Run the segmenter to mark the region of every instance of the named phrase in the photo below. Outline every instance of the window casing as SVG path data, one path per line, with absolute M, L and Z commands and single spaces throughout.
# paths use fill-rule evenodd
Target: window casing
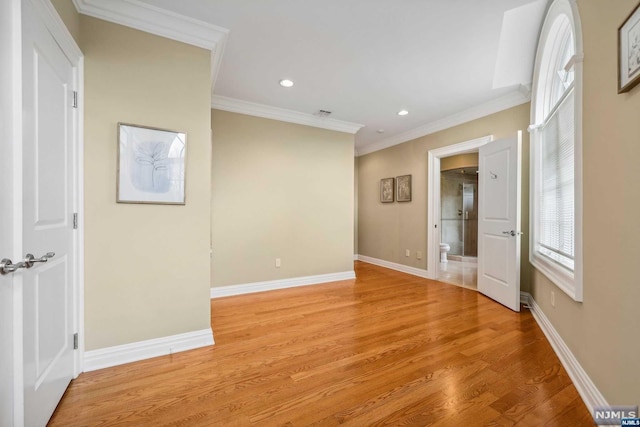
M 533 82 L 531 116 L 531 162 L 530 263 L 576 301 L 582 301 L 582 152 L 581 148 L 582 48 L 579 18 L 574 0 L 555 0 L 548 10 L 539 41 Z

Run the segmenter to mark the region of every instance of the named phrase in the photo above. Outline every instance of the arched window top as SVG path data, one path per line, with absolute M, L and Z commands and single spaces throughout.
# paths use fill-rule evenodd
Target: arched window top
M 573 0 L 556 0 L 549 9 L 541 33 L 539 42 L 534 80 L 532 107 L 532 126 L 541 125 L 571 90 L 576 77 L 576 68 L 582 59 L 582 50 L 580 34 L 579 21 L 573 14 L 577 14 Z

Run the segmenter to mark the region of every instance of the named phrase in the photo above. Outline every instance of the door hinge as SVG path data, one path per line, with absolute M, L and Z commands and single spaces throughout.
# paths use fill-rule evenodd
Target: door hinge
M 77 229 L 78 227 L 78 213 L 73 213 L 73 229 Z
M 73 95 L 72 104 L 73 108 L 78 108 L 78 93 L 77 91 L 73 91 Z
M 73 349 L 76 350 L 78 349 L 78 333 L 74 333 L 73 338 Z

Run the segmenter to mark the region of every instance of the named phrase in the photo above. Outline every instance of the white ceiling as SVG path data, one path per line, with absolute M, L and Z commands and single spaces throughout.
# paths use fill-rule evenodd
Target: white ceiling
M 322 109 L 332 111 L 331 118 L 365 125 L 356 135 L 356 149 L 361 153 L 408 140 L 460 121 L 526 102 L 532 73 L 536 44 L 546 0 L 283 0 L 140 0 L 145 3 L 230 30 L 214 89 L 214 95 L 310 114 Z M 277 84 L 283 77 L 295 81 L 294 88 L 284 89 Z M 395 113 L 406 108 L 410 114 L 402 117 Z

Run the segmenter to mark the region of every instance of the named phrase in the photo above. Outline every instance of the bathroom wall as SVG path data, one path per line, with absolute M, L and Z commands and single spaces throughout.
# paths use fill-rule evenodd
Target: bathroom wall
M 442 172 L 447 170 L 468 167 L 478 167 L 479 163 L 479 157 L 478 153 L 466 153 L 447 157 L 441 159 L 440 168 Z

